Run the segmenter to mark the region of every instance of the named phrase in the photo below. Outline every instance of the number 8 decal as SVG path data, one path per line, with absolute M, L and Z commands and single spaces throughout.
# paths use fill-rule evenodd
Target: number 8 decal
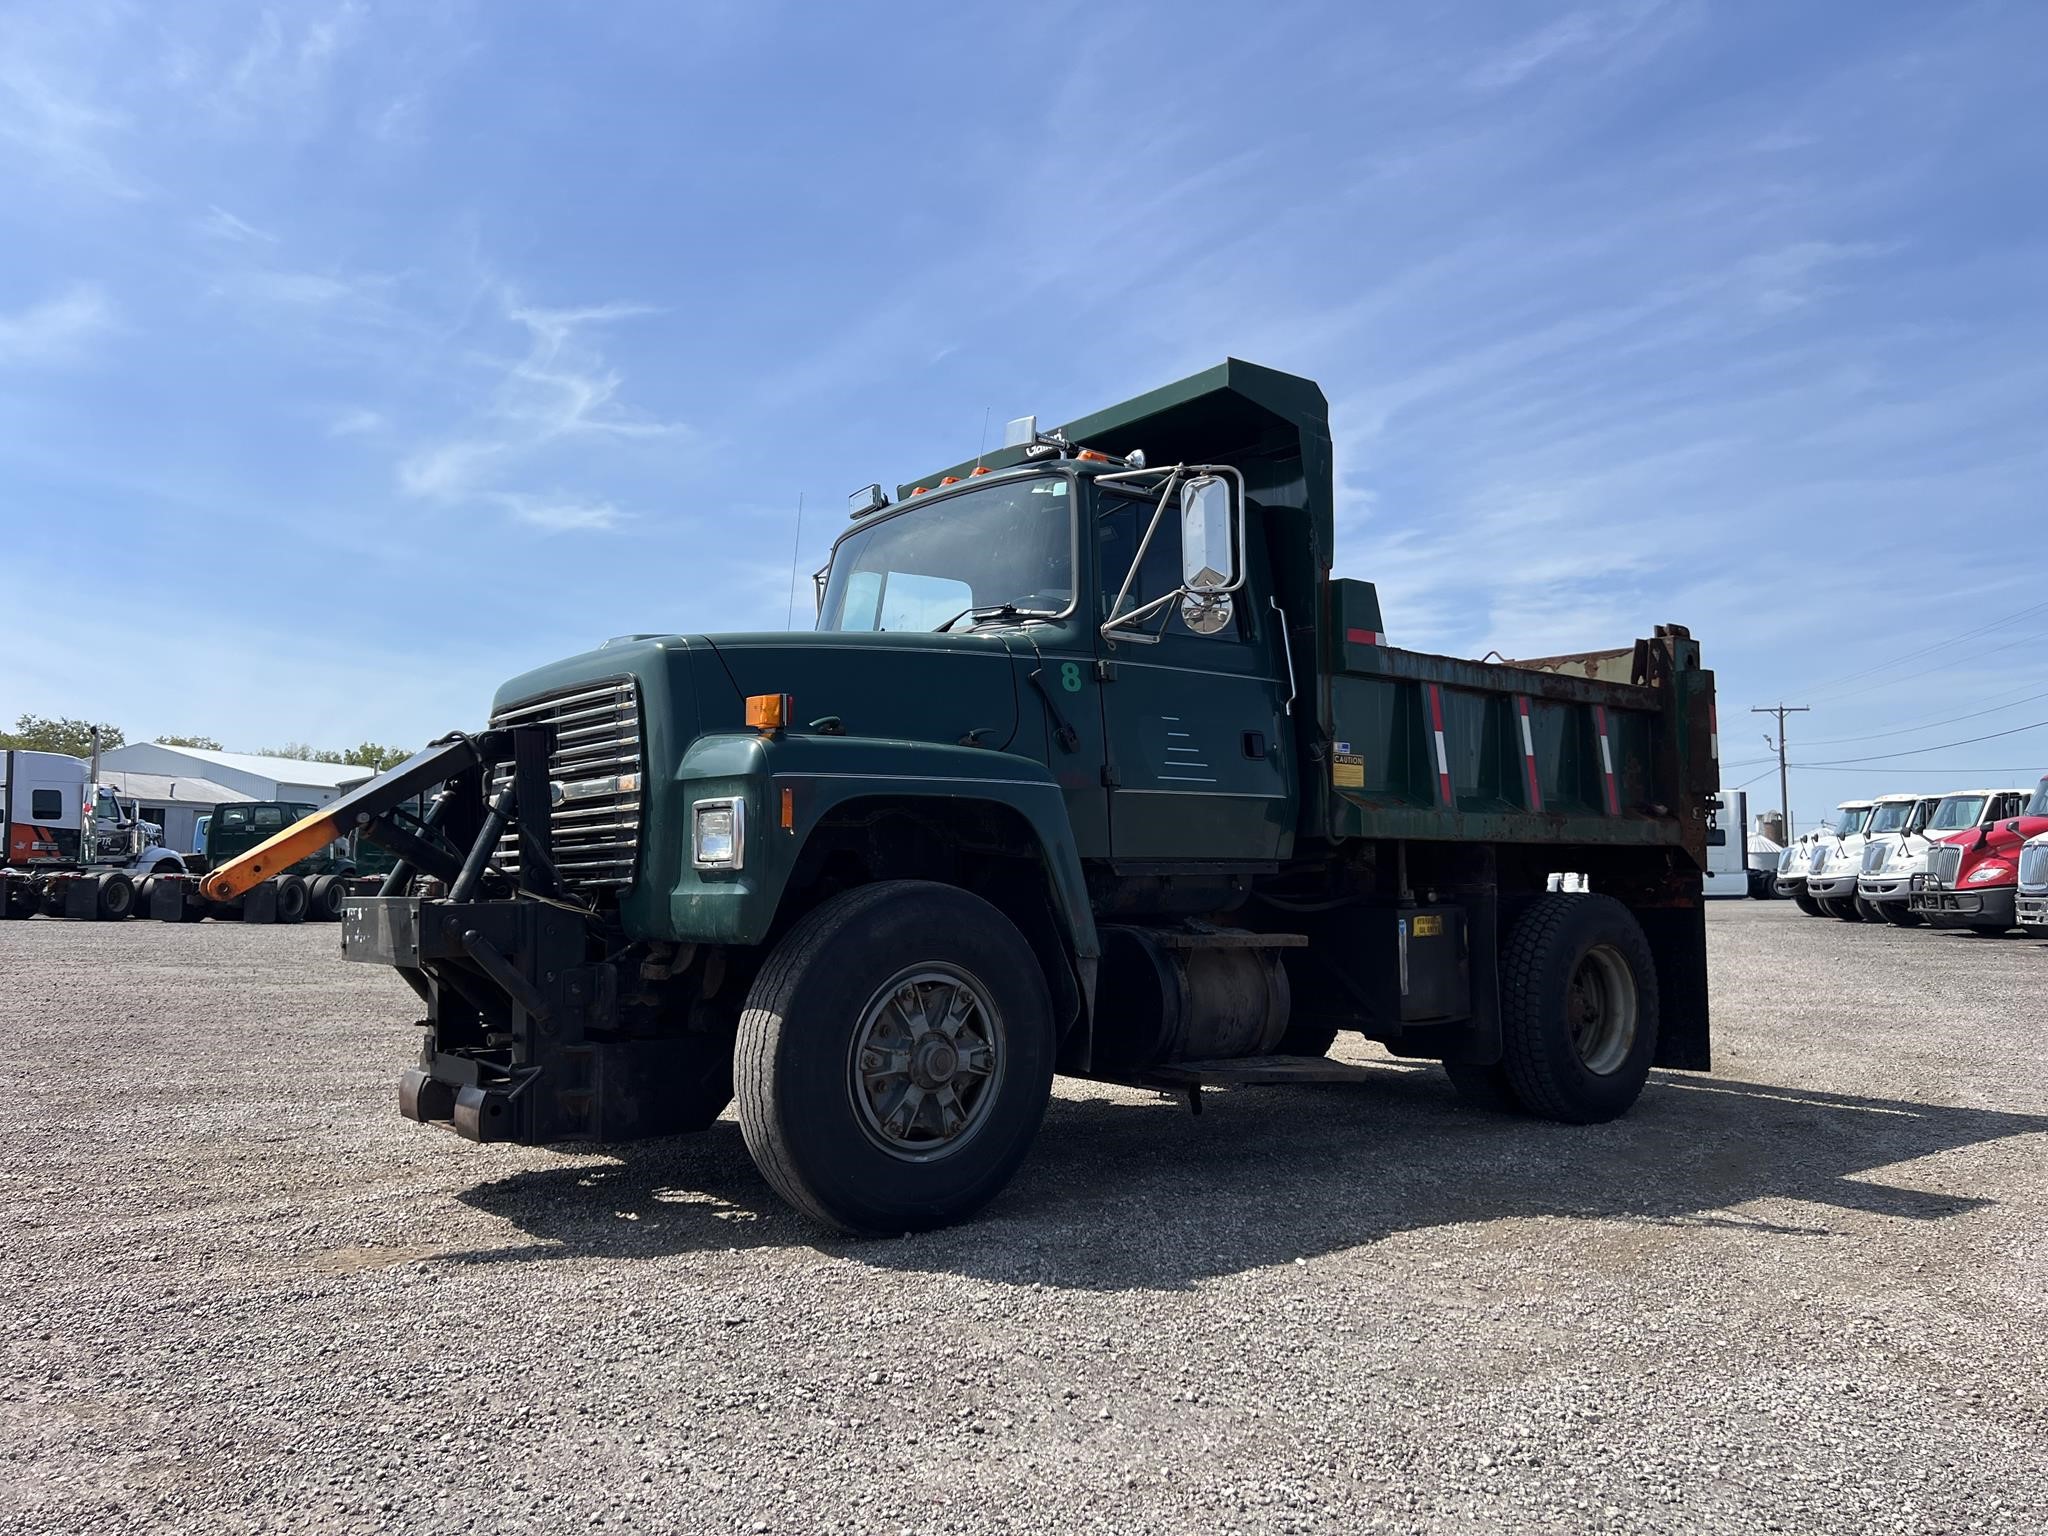
M 1069 661 L 1061 665 L 1061 681 L 1065 690 L 1071 692 L 1080 692 L 1083 685 L 1082 671 L 1079 662 Z

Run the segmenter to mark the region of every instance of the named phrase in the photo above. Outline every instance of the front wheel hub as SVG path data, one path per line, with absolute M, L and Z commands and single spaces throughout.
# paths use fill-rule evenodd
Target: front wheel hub
M 862 1011 L 849 1054 L 848 1093 L 866 1136 L 884 1151 L 908 1161 L 929 1161 L 951 1155 L 981 1128 L 995 1104 L 1005 1056 L 1002 1021 L 991 997 L 974 977 L 949 965 L 924 965 L 905 970 L 879 988 Z

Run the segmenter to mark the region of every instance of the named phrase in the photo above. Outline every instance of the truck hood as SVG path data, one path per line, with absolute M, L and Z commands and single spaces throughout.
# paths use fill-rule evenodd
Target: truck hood
M 795 729 L 836 716 L 848 735 L 957 744 L 971 735 L 975 745 L 1003 750 L 1018 736 L 1020 673 L 1037 664 L 1028 636 L 1013 630 L 967 634 L 766 632 L 707 635 L 630 635 L 508 680 L 497 692 L 492 715 L 517 704 L 627 674 L 639 680 L 650 752 L 655 763 L 676 762 L 696 735 L 745 730 L 745 699 L 762 694 L 790 695 Z
M 789 694 L 793 702 L 792 724 L 799 728 L 828 717 L 838 717 L 848 735 L 957 744 L 968 738 L 985 748 L 1008 749 L 1017 733 L 1019 717 L 1017 646 L 1030 656 L 1029 642 L 1013 632 L 951 635 L 903 632 L 772 632 L 713 635 L 706 638 L 733 688 L 729 701 L 701 699 L 704 730 L 742 727 L 745 697 L 763 694 Z

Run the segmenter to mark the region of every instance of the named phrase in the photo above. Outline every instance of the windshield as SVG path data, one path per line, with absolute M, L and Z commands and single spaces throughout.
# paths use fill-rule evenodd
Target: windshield
M 971 610 L 1011 606 L 1020 612 L 1052 616 L 1068 610 L 1073 600 L 1071 488 L 1066 476 L 1045 476 L 997 483 L 883 516 L 842 539 L 835 550 L 817 627 L 827 631 L 931 631 Z
M 1855 835 L 1862 830 L 1864 823 L 1871 813 L 1871 807 L 1865 807 L 1841 810 L 1829 828 L 1835 836 L 1844 838 Z
M 1977 825 L 1985 804 L 1985 797 L 1980 795 L 1958 795 L 1944 798 L 1925 829 L 1934 834 L 1966 830 Z
M 2037 786 L 2023 813 L 2028 816 L 2048 816 L 2048 777 L 2044 777 Z
M 1867 831 L 1873 835 L 1900 830 L 1907 822 L 1914 805 L 1911 801 L 1882 803 L 1875 807 Z

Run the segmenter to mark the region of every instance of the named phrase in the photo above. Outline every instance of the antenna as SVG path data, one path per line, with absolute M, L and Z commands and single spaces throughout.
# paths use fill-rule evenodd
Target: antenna
M 988 426 L 993 406 L 985 406 L 984 416 L 977 453 L 976 468 L 980 469 L 985 456 Z
M 793 629 L 794 594 L 796 587 L 799 563 L 804 494 L 800 491 L 796 517 L 796 527 L 793 539 L 791 570 L 789 585 L 788 605 L 786 615 L 786 628 Z

